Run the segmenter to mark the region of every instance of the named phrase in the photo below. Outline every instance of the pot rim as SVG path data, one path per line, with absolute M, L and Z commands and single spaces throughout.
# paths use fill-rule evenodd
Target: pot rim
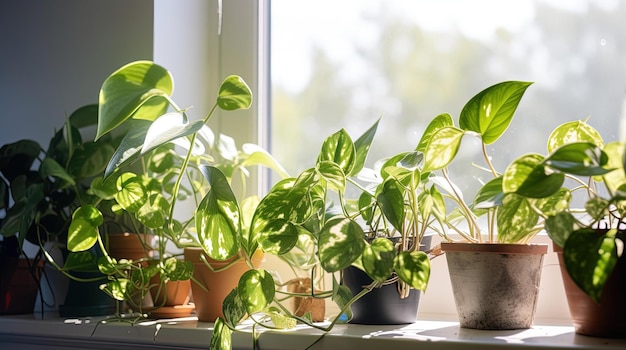
M 503 254 L 501 253 L 526 254 L 541 254 L 539 255 L 547 254 L 549 245 L 546 243 L 530 243 L 526 244 L 510 243 L 482 243 L 460 242 L 441 242 L 441 249 L 445 252 L 472 252 L 495 253 Z

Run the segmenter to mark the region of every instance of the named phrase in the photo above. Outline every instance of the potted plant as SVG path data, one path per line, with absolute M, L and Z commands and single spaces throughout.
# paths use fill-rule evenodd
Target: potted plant
M 244 263 L 240 274 L 254 268 L 258 245 L 244 227 L 256 205 L 255 196 L 239 201 L 231 185 L 233 178 L 245 180 L 246 167 L 265 165 L 284 175 L 283 170 L 265 150 L 248 143 L 240 150 L 235 147 L 234 140 L 224 135 L 215 136 L 206 124 L 218 109 L 226 111 L 250 107 L 252 100 L 251 91 L 239 76 L 228 76 L 221 85 L 215 105 L 203 120 L 189 121 L 186 114 L 171 98 L 173 79 L 167 69 L 148 61 L 137 61 L 126 65 L 112 73 L 103 83 L 100 94 L 97 139 L 121 131 L 123 138 L 104 173 L 102 184 L 116 183 L 116 200 L 121 210 L 135 213 L 136 218 L 156 234 L 158 243 L 168 241 L 180 248 L 197 253 L 201 265 L 216 269 L 210 258 L 225 265 L 226 275 L 237 275 L 235 267 L 239 261 Z M 88 242 L 87 246 L 101 242 L 99 231 L 100 215 L 98 208 L 92 207 L 78 209 L 74 214 L 70 233 L 77 243 Z M 98 263 L 101 270 L 110 273 L 132 269 L 139 271 L 130 275 L 113 277 L 106 288 L 113 295 L 123 299 L 124 293 L 117 294 L 132 280 L 146 281 L 153 273 L 136 264 L 124 267 L 105 253 Z M 159 160 L 169 171 L 161 183 L 155 183 L 145 167 L 128 172 L 127 167 L 139 164 L 154 164 L 155 152 L 169 148 L 170 156 Z M 174 215 L 175 210 L 185 195 L 195 208 L 187 218 Z M 162 260 L 173 261 L 159 252 L 159 265 L 157 274 L 168 276 Z M 145 188 L 155 192 L 146 197 L 139 195 Z M 201 286 L 206 282 L 198 277 L 192 286 Z M 182 161 L 177 165 L 172 165 L 170 157 Z M 197 297 L 196 308 L 203 298 Z M 210 291 L 215 292 L 214 286 L 207 286 Z M 195 274 L 199 264 L 195 264 Z
M 71 213 L 86 195 L 87 182 L 105 167 L 106 161 L 113 153 L 112 138 L 104 138 L 97 143 L 83 139 L 85 130 L 96 123 L 94 111 L 95 106 L 85 106 L 78 109 L 70 115 L 62 129 L 55 132 L 46 149 L 42 148 L 37 142 L 25 139 L 3 146 L 0 152 L 0 171 L 2 175 L 0 183 L 0 204 L 5 213 L 0 222 L 0 234 L 4 235 L 2 256 L 14 262 L 29 262 L 29 267 L 22 274 L 34 288 L 31 292 L 21 292 L 14 295 L 27 296 L 30 300 L 30 306 L 26 306 L 21 312 L 31 312 L 39 284 L 38 278 L 45 260 L 44 255 L 50 256 L 45 249 L 64 248 Z M 30 242 L 38 251 L 33 260 L 13 260 L 22 254 L 25 242 Z M 2 282 L 3 288 L 12 288 L 17 284 Z M 4 269 L 13 263 L 3 263 Z M 3 302 L 14 298 L 2 298 Z
M 548 210 L 538 210 L 539 214 L 545 217 L 545 226 L 560 260 L 563 280 L 574 326 L 578 334 L 606 337 L 623 337 L 626 330 L 626 303 L 623 296 L 626 291 L 624 284 L 626 272 L 620 246 L 624 239 L 623 223 L 626 195 L 626 176 L 624 172 L 624 144 L 620 142 L 605 143 L 599 132 L 585 121 L 571 121 L 563 124 L 554 129 L 548 139 L 548 155 L 526 155 L 517 159 L 507 168 L 503 185 L 505 191 L 518 194 L 532 200 L 542 200 L 553 193 L 563 192 L 568 195 Z
M 453 210 L 448 213 L 445 206 L 438 206 L 434 214 L 437 219 L 431 227 L 444 237 L 441 247 L 446 254 L 451 281 L 461 327 L 484 329 L 503 329 L 530 328 L 533 320 L 541 274 L 543 255 L 547 253 L 547 245 L 529 244 L 530 239 L 542 229 L 543 219 L 533 208 L 544 208 L 564 195 L 561 191 L 541 200 L 533 201 L 514 193 L 504 192 L 502 184 L 507 178 L 494 168 L 486 147 L 497 141 L 508 127 L 524 93 L 531 83 L 514 81 L 507 81 L 488 87 L 470 99 L 461 110 L 457 127 L 449 114 L 438 115 L 428 126 L 417 148 L 424 156 L 422 173 L 432 185 L 430 193 L 442 194 Z M 464 135 L 474 135 L 480 140 L 486 164 L 483 168 L 493 177 L 478 190 L 471 203 L 466 203 L 460 189 L 454 183 L 448 167 L 457 154 Z

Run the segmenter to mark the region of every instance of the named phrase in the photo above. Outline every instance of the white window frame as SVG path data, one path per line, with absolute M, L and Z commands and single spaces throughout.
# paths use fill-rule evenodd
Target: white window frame
M 183 2 L 166 0 L 154 0 L 154 61 L 162 65 L 172 72 L 175 82 L 174 98 L 181 107 L 194 106 L 189 111 L 190 118 L 203 118 L 213 105 L 219 85 L 226 76 L 235 74 L 241 76 L 251 88 L 254 98 L 251 108 L 247 110 L 230 112 L 218 112 L 209 123 L 214 132 L 228 135 L 236 139 L 239 146 L 247 142 L 255 143 L 267 148 L 269 140 L 268 134 L 269 108 L 269 45 L 263 44 L 269 41 L 269 1 L 261 0 L 187 0 Z M 248 184 L 248 191 L 261 192 L 267 190 L 268 179 L 265 172 L 260 172 L 256 179 Z

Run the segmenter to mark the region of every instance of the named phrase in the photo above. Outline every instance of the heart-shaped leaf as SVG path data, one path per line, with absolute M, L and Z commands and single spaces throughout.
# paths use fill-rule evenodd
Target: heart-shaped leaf
M 396 256 L 394 268 L 399 278 L 413 288 L 423 291 L 425 291 L 428 284 L 430 273 L 430 261 L 428 258 L 427 254 L 421 251 L 402 251 Z
M 364 233 L 360 225 L 351 219 L 343 218 L 336 218 L 328 221 L 319 234 L 318 248 L 320 261 L 322 268 L 329 272 L 335 272 L 348 267 L 361 255 L 365 247 Z
M 228 111 L 243 109 L 248 109 L 252 102 L 252 94 L 250 89 L 243 79 L 240 76 L 232 75 L 226 78 L 222 83 L 220 87 L 217 102 L 218 106 L 222 109 Z
M 103 215 L 97 208 L 92 205 L 86 205 L 78 208 L 72 215 L 72 220 L 68 229 L 68 233 L 67 248 L 72 252 L 76 252 L 88 250 L 97 242 L 98 232 L 98 227 L 103 224 Z
M 397 253 L 396 249 L 391 241 L 386 238 L 378 237 L 365 247 L 362 257 L 362 264 L 365 271 L 374 281 L 383 282 L 390 277 L 393 271 L 394 263 L 394 259 Z
M 136 115 L 135 118 L 153 120 L 167 109 L 168 104 L 166 100 L 158 97 L 171 96 L 173 89 L 173 79 L 171 75 L 165 68 L 148 61 L 137 61 L 128 64 L 115 71 L 104 82 L 100 90 L 97 134 L 96 139 L 101 137 L 134 115 L 142 106 L 146 105 L 142 115 Z M 151 100 L 152 104 L 147 103 Z
M 463 108 L 459 118 L 459 128 L 475 132 L 481 135 L 482 141 L 486 144 L 491 144 L 500 138 L 509 126 L 514 114 L 525 91 L 532 83 L 528 82 L 512 81 L 507 81 L 490 86 L 471 98 Z
M 253 269 L 245 272 L 240 279 L 237 289 L 241 299 L 242 300 L 248 314 L 252 314 L 263 310 L 272 302 L 275 294 L 274 281 L 270 273 L 261 269 Z

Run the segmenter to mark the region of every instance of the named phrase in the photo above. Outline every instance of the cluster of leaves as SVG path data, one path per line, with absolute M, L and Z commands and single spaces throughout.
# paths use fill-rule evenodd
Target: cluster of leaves
M 5 243 L 16 241 L 15 249 L 11 254 L 20 254 L 25 239 L 36 245 L 51 240 L 61 243 L 65 241 L 71 212 L 89 197 L 87 190 L 89 181 L 102 172 L 114 150 L 116 140 L 112 137 L 104 138 L 96 142 L 83 140 L 82 130 L 96 124 L 96 105 L 90 105 L 80 108 L 70 115 L 63 127 L 53 135 L 47 148 L 42 148 L 37 142 L 25 139 L 2 146 L 0 150 L 0 210 L 4 211 L 4 216 L 0 221 L 0 233 L 5 239 Z

